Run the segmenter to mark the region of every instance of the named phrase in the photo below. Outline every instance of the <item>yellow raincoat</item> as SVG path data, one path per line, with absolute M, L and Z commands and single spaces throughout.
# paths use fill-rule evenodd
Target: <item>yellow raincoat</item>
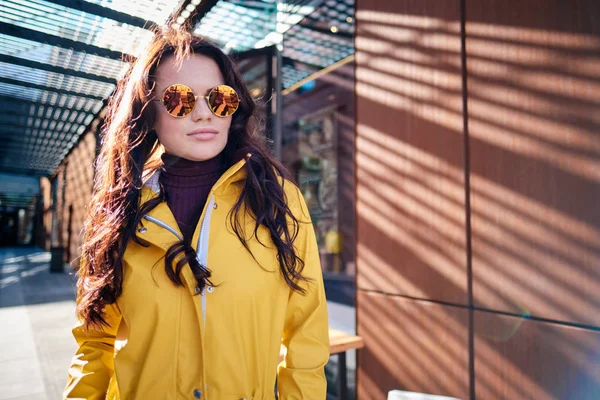
M 79 347 L 71 365 L 63 399 L 145 399 L 158 400 L 201 399 L 206 400 L 273 399 L 276 375 L 280 400 L 306 399 L 321 400 L 326 398 L 324 367 L 329 357 L 328 318 L 321 270 L 315 236 L 306 205 L 297 187 L 287 181 L 284 186 L 290 209 L 301 222 L 294 249 L 305 262 L 304 275 L 311 279 L 306 296 L 292 291 L 282 277 L 268 230 L 262 225 L 257 234 L 264 247 L 253 237 L 247 242 L 256 260 L 248 253 L 232 230 L 229 221 L 229 213 L 239 196 L 246 174 L 244 159 L 227 171 L 212 188 L 192 241 L 201 263 L 212 270 L 212 284 L 200 293 L 190 268 L 186 266 L 181 273 L 186 287 L 176 287 L 164 273 L 164 253 L 181 235 L 174 217 L 164 201 L 146 215 L 138 228 L 138 236 L 150 242 L 149 248 L 130 242 L 123 259 L 124 276 L 123 291 L 117 302 L 106 307 L 106 316 L 112 328 L 85 332 L 80 324 L 72 330 Z M 158 194 L 158 174 L 154 174 L 142 190 L 142 203 Z M 285 360 L 278 366 L 281 343 L 288 348 Z M 244 224 L 251 234 L 255 222 L 248 216 Z

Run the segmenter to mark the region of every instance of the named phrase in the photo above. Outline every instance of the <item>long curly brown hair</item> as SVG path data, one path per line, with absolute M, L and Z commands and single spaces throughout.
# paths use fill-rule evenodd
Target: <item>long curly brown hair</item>
M 138 206 L 144 179 L 162 166 L 160 156 L 162 148 L 153 129 L 156 119 L 156 107 L 153 76 L 158 64 L 167 57 L 173 57 L 180 63 L 194 53 L 208 56 L 216 62 L 227 84 L 238 92 L 240 99 L 239 108 L 232 118 L 228 141 L 222 156 L 229 167 L 251 152 L 246 164 L 247 176 L 239 198 L 230 213 L 231 226 L 248 252 L 247 236 L 239 217 L 246 212 L 255 218 L 254 235 L 261 224 L 269 229 L 272 242 L 276 247 L 280 270 L 290 288 L 301 293 L 306 291 L 298 283 L 309 280 L 301 274 L 305 263 L 294 251 L 294 241 L 298 233 L 300 223 L 288 207 L 283 186 L 288 173 L 273 156 L 268 148 L 254 116 L 255 104 L 233 61 L 215 45 L 184 30 L 165 26 L 158 31 L 142 56 L 137 59 L 121 81 L 109 102 L 109 112 L 104 126 L 101 151 L 96 162 L 97 170 L 93 194 L 85 227 L 85 237 L 78 275 L 77 289 L 78 293 L 77 312 L 85 327 L 107 325 L 104 315 L 105 305 L 114 303 L 122 292 L 123 275 L 122 258 L 130 240 L 145 246 L 149 244 L 136 235 L 136 228 L 145 214 L 165 199 L 165 190 L 160 190 L 159 196 Z M 188 240 L 184 240 L 171 246 L 164 257 L 166 274 L 175 285 L 183 285 L 180 273 L 185 264 L 190 266 L 200 288 L 204 288 L 211 276 L 210 271 L 199 264 L 194 250 Z

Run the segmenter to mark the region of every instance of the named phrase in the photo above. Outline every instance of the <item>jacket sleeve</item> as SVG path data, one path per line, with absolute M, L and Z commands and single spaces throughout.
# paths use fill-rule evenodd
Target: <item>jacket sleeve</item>
M 70 365 L 67 385 L 63 394 L 63 399 L 84 399 L 88 400 L 105 399 L 109 383 L 114 371 L 114 346 L 119 325 L 121 321 L 121 314 L 116 304 L 111 304 L 105 307 L 105 317 L 110 326 L 96 329 L 91 328 L 87 331 L 83 328 L 83 324 L 79 322 L 72 331 L 79 347 Z
M 312 280 L 302 287 L 307 289 L 305 296 L 290 289 L 282 341 L 287 350 L 284 361 L 280 364 L 278 372 L 278 382 L 279 400 L 320 400 L 326 398 L 326 380 L 324 372 L 324 365 L 328 362 L 330 353 L 329 342 L 327 306 L 323 282 L 322 272 L 314 229 L 309 216 L 305 202 L 300 193 L 296 188 L 299 201 L 300 216 L 296 214 L 300 222 L 300 230 L 295 242 L 295 248 L 305 263 L 302 274 Z

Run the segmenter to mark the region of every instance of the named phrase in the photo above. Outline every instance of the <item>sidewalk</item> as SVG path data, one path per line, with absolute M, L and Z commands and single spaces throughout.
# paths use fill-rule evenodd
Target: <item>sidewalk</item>
M 0 253 L 0 320 L 3 328 L 0 334 L 0 400 L 23 400 L 27 399 L 46 400 L 59 400 L 66 381 L 68 367 L 72 357 L 76 350 L 76 344 L 71 335 L 71 328 L 75 323 L 75 277 L 65 273 L 49 273 L 50 254 L 37 248 L 1 248 Z M 354 308 L 329 302 L 330 327 L 351 333 L 355 333 Z M 355 364 L 354 351 L 348 355 L 348 369 L 354 372 Z M 355 379 L 349 379 L 349 383 L 353 386 Z
M 50 274 L 49 269 L 50 254 L 35 248 L 8 248 L 0 250 L 0 318 L 3 328 L 0 334 L 0 399 L 22 400 L 27 399 L 53 400 L 60 399 L 66 380 L 67 371 L 71 358 L 76 350 L 76 345 L 70 334 L 70 328 L 75 324 L 74 305 L 74 278 L 66 274 Z

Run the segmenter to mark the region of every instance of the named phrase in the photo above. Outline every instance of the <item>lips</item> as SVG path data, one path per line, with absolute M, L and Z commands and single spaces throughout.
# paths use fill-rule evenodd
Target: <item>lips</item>
M 193 131 L 187 134 L 187 136 L 189 136 L 195 139 L 202 140 L 208 140 L 212 139 L 220 133 L 216 130 L 212 128 L 204 127 L 206 128 L 200 128 Z

